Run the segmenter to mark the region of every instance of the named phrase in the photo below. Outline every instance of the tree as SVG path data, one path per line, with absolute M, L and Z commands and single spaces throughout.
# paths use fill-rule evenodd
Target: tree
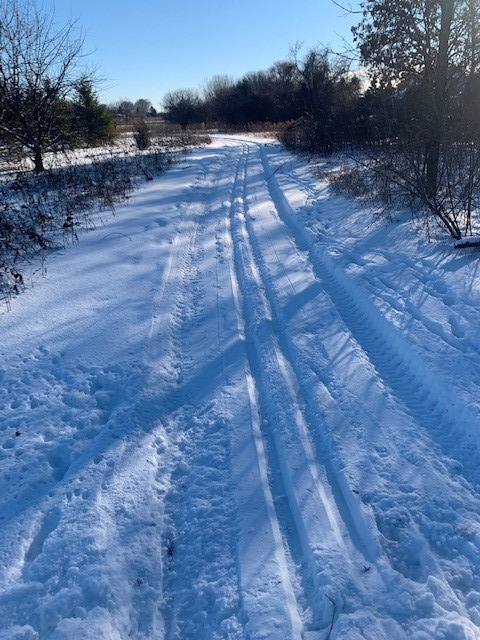
M 293 150 L 311 153 L 322 153 L 329 154 L 349 140 L 352 135 L 350 124 L 352 108 L 359 96 L 359 82 L 357 78 L 348 73 L 348 69 L 338 58 L 332 57 L 326 49 L 311 49 L 300 59 L 299 54 L 299 47 L 297 46 L 292 50 L 290 64 L 292 73 L 294 72 L 296 90 L 293 94 L 296 98 L 300 111 L 300 115 L 295 122 L 285 129 L 282 139 L 287 146 Z
M 133 102 L 127 99 L 122 99 L 116 106 L 116 113 L 117 113 L 124 117 L 127 122 L 135 116 L 136 110 L 135 106 Z
M 150 100 L 146 99 L 137 99 L 134 105 L 136 116 L 140 118 L 147 116 L 149 112 L 152 107 Z
M 434 199 L 438 189 L 438 177 L 441 148 L 446 139 L 448 113 L 454 88 L 454 76 L 460 73 L 475 75 L 478 65 L 480 12 L 474 0 L 396 0 L 368 0 L 363 4 L 364 12 L 363 20 L 353 30 L 363 61 L 373 72 L 374 77 L 382 86 L 392 86 L 407 91 L 413 87 L 421 92 L 424 108 L 417 116 L 417 123 L 420 117 L 424 135 L 426 195 Z
M 80 68 L 84 56 L 83 51 L 84 37 L 78 30 L 75 22 L 70 21 L 63 27 L 57 29 L 53 21 L 53 16 L 44 12 L 31 0 L 3 0 L 0 7 L 0 131 L 2 140 L 9 146 L 27 152 L 33 161 L 36 172 L 44 171 L 43 157 L 46 151 L 61 148 L 70 137 L 67 101 L 75 91 L 80 77 L 89 78 Z
M 215 75 L 205 83 L 203 92 L 204 98 L 204 104 L 206 119 L 213 122 L 215 121 L 231 123 L 232 111 L 231 104 L 235 83 L 233 79 L 225 75 Z
M 201 122 L 203 118 L 202 102 L 197 93 L 189 89 L 181 89 L 167 93 L 164 99 L 165 118 L 169 121 L 180 125 L 185 130 L 188 125 L 192 123 Z
M 304 115 L 304 110 L 302 106 L 300 92 L 300 85 L 297 68 L 293 60 L 276 62 L 268 71 L 270 82 L 270 87 L 271 97 L 274 107 L 274 120 L 277 122 L 284 122 L 296 119 Z
M 115 127 L 112 115 L 105 105 L 101 105 L 91 83 L 88 79 L 81 79 L 78 83 L 72 105 L 72 127 L 73 141 L 90 146 L 111 142 L 115 136 Z
M 477 184 L 478 160 L 472 156 L 472 151 L 465 138 L 466 127 L 460 124 L 466 120 L 457 107 L 461 102 L 477 100 L 480 44 L 480 11 L 477 0 L 367 0 L 363 5 L 363 19 L 353 30 L 363 61 L 372 71 L 374 82 L 396 93 L 396 102 L 403 107 L 397 139 L 403 148 L 389 147 L 398 154 L 399 161 L 393 162 L 391 157 L 386 164 L 398 174 L 390 177 L 403 185 L 431 211 L 453 237 L 461 237 L 462 210 L 467 211 L 465 228 L 470 229 L 471 189 L 465 197 L 462 182 Z M 471 113 L 471 109 L 466 108 L 464 113 Z

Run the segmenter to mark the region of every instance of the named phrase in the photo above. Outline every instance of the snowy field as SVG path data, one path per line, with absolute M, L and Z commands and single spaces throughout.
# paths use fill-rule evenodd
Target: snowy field
M 47 261 L 48 273 L 0 313 L 0 640 L 431 640 L 480 639 L 480 255 L 453 249 L 449 238 L 430 243 L 405 215 L 386 223 L 328 190 L 306 163 L 288 156 L 275 142 L 244 136 L 217 137 L 211 146 L 194 151 L 162 177 L 148 183 L 102 225 Z

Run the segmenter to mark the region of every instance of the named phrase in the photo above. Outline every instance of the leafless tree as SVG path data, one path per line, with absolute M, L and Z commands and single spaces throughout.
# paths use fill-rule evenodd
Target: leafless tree
M 115 111 L 119 114 L 124 117 L 127 122 L 131 120 L 135 115 L 136 112 L 135 105 L 131 100 L 125 99 L 121 99 L 115 106 Z
M 165 117 L 169 121 L 180 125 L 185 130 L 188 125 L 197 122 L 201 122 L 203 117 L 202 108 L 202 102 L 199 96 L 195 91 L 188 89 L 180 89 L 166 94 L 164 98 Z
M 64 27 L 56 28 L 52 13 L 46 13 L 32 0 L 2 0 L 0 7 L 0 139 L 10 148 L 19 149 L 31 157 L 37 172 L 44 171 L 44 152 L 63 146 L 68 138 L 68 113 L 67 102 L 81 79 L 92 79 L 93 74 L 84 68 L 85 55 L 83 51 L 84 38 L 75 21 L 69 21 Z
M 135 111 L 137 117 L 141 118 L 145 117 L 148 113 L 152 106 L 151 101 L 147 99 L 141 98 L 134 103 Z

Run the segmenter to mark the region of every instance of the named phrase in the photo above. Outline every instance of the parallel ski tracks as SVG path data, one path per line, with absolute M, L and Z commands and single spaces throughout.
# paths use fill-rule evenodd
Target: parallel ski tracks
M 310 612 L 310 629 L 326 629 L 331 622 L 337 606 L 341 607 L 343 593 L 362 592 L 363 571 L 369 561 L 350 540 L 359 536 L 352 529 L 352 517 L 340 513 L 333 494 L 338 492 L 328 480 L 312 439 L 310 420 L 303 399 L 308 397 L 283 336 L 284 330 L 278 319 L 278 310 L 252 233 L 247 221 L 248 171 L 250 147 L 247 143 L 243 150 L 243 164 L 241 180 L 237 184 L 230 213 L 230 222 L 233 241 L 235 267 L 243 301 L 242 311 L 249 362 L 258 392 L 262 431 L 262 436 L 267 446 L 269 469 L 272 487 L 277 491 L 276 501 L 281 502 L 284 495 L 288 499 L 276 513 L 284 535 L 284 542 L 291 558 L 302 556 L 296 569 L 300 576 L 300 584 L 307 585 L 298 596 Z M 338 584 L 338 568 L 342 566 L 343 584 Z M 329 569 L 335 565 L 335 580 Z
M 255 571 L 259 573 L 258 579 L 268 585 L 268 598 L 275 598 L 279 596 L 285 601 L 285 610 L 289 623 L 289 629 L 282 627 L 270 628 L 268 638 L 288 638 L 292 640 L 303 637 L 303 631 L 306 621 L 306 602 L 300 598 L 299 578 L 292 557 L 293 548 L 285 542 L 285 529 L 278 512 L 278 502 L 284 495 L 284 491 L 278 489 L 272 481 L 271 455 L 267 452 L 268 444 L 263 435 L 262 392 L 255 375 L 254 363 L 249 355 L 249 332 L 251 328 L 248 315 L 243 312 L 246 303 L 244 281 L 244 275 L 239 269 L 239 248 L 235 238 L 236 234 L 236 208 L 248 159 L 248 148 L 243 146 L 237 162 L 230 199 L 225 209 L 224 221 L 226 242 L 230 267 L 230 281 L 235 311 L 238 335 L 243 347 L 243 375 L 247 384 L 251 434 L 253 445 L 249 447 L 255 458 L 267 518 L 264 524 L 256 523 L 263 539 L 267 530 L 272 541 L 274 561 L 266 561 L 263 551 L 253 549 L 250 545 L 243 545 L 241 536 L 239 542 L 239 572 L 245 610 L 252 624 L 249 625 L 255 638 L 255 609 L 261 608 L 263 617 L 275 616 L 275 611 L 269 612 L 268 599 L 265 605 L 258 599 L 259 593 L 250 593 L 249 582 L 254 588 L 255 582 L 249 574 L 249 556 L 257 556 L 257 567 Z M 240 518 L 247 522 L 252 518 L 247 514 L 252 508 L 258 511 L 258 506 L 240 501 L 238 505 Z M 239 484 L 244 484 L 247 479 L 234 473 L 234 481 Z M 278 573 L 277 585 L 273 584 L 275 580 L 275 566 Z M 311 611 L 307 611 L 309 618 L 308 623 L 312 622 Z M 242 446 L 246 448 L 245 435 Z M 234 467 L 239 463 L 233 460 Z
M 324 480 L 329 485 L 338 510 L 343 520 L 350 539 L 360 552 L 355 562 L 370 563 L 377 553 L 377 544 L 373 537 L 366 534 L 364 519 L 340 470 L 335 467 L 333 462 L 340 459 L 338 448 L 332 437 L 327 424 L 327 412 L 339 419 L 343 417 L 326 387 L 318 380 L 312 380 L 311 372 L 305 364 L 305 358 L 291 337 L 286 316 L 274 284 L 271 279 L 269 267 L 262 254 L 261 246 L 255 233 L 253 220 L 249 205 L 252 199 L 256 204 L 256 194 L 248 192 L 247 180 L 244 182 L 245 223 L 253 253 L 272 312 L 272 326 L 284 358 L 288 363 L 295 381 L 295 392 L 302 410 L 305 435 L 311 442 L 311 453 L 326 475 Z M 279 266 L 292 291 L 294 298 L 299 295 L 288 274 L 284 264 L 274 249 Z M 293 254 L 303 262 L 305 261 L 292 239 L 287 235 Z M 264 232 L 272 247 L 275 246 L 269 232 L 261 222 Z M 305 275 L 313 275 L 309 264 L 305 263 Z M 313 286 L 320 292 L 321 285 L 316 281 Z M 302 316 L 303 310 L 299 309 L 298 313 Z
M 442 441 L 435 424 L 447 421 L 454 432 L 460 420 L 467 424 L 472 418 L 465 408 L 441 398 L 441 378 L 436 389 L 421 384 L 426 365 L 370 303 L 360 299 L 354 285 L 317 246 L 297 221 L 272 171 L 264 148 L 253 141 L 232 140 L 223 171 L 229 175 L 229 193 L 221 205 L 208 193 L 195 221 L 185 221 L 186 240 L 173 248 L 166 281 L 161 285 L 163 298 L 174 299 L 166 341 L 175 372 L 176 386 L 188 387 L 188 380 L 199 364 L 186 356 L 202 312 L 202 294 L 208 281 L 215 289 L 216 310 L 211 333 L 220 355 L 217 364 L 224 378 L 221 394 L 228 394 L 228 378 L 239 375 L 235 359 L 241 360 L 249 414 L 250 443 L 246 431 L 229 435 L 233 485 L 237 501 L 237 562 L 239 607 L 238 619 L 242 621 L 244 638 L 255 638 L 256 624 L 276 615 L 267 608 L 281 598 L 290 629 L 269 629 L 269 639 L 327 638 L 337 615 L 349 614 L 352 601 L 389 618 L 389 607 L 403 607 L 379 594 L 387 595 L 392 581 L 415 597 L 415 580 L 423 581 L 429 566 L 441 577 L 444 565 L 430 543 L 424 519 L 418 517 L 422 504 L 408 505 L 409 483 L 405 482 L 404 521 L 402 526 L 418 544 L 419 574 L 404 568 L 404 559 L 395 555 L 395 542 L 386 541 L 382 513 L 362 504 L 336 435 L 338 425 L 376 422 L 367 403 L 355 402 L 354 395 L 330 378 L 325 368 L 330 356 L 325 352 L 322 363 L 317 364 L 315 355 L 332 346 L 333 338 L 328 336 L 328 319 L 310 332 L 316 351 L 310 358 L 304 342 L 296 337 L 293 317 L 309 325 L 301 302 L 319 298 L 336 316 L 357 368 L 367 367 L 378 397 L 384 390 L 388 416 L 405 414 L 413 438 L 417 429 L 433 437 L 445 451 L 453 443 Z M 264 514 L 258 524 L 261 540 L 270 540 L 272 557 L 263 556 L 258 577 L 251 571 L 256 562 L 251 544 L 252 518 L 242 480 L 250 490 L 257 476 L 262 489 L 256 489 L 254 510 Z M 176 604 L 173 584 L 165 611 L 167 638 L 174 638 L 180 623 L 175 616 L 183 614 Z M 188 402 L 198 410 L 202 401 L 169 389 L 170 414 Z M 384 454 L 402 469 L 403 454 L 391 428 L 391 441 L 384 442 Z M 391 480 L 384 462 L 372 471 L 387 490 Z M 309 279 L 309 293 L 291 276 L 296 272 L 291 263 Z M 236 341 L 226 330 L 232 303 L 236 324 Z M 206 218 L 214 237 L 209 239 L 212 255 L 205 257 Z M 241 456 L 254 459 L 256 471 L 243 472 Z M 450 590 L 451 602 L 461 611 L 458 591 L 452 583 Z M 471 471 L 464 483 L 476 483 L 480 479 Z M 443 575 L 444 585 L 449 585 L 448 572 Z M 288 291 L 278 289 L 280 280 Z M 229 304 L 227 285 L 233 298 Z M 413 612 L 404 610 L 405 620 Z
M 312 631 L 328 625 L 332 617 L 332 604 L 327 599 L 323 616 L 311 610 L 317 598 L 308 587 L 302 592 L 292 556 L 299 557 L 298 544 L 286 543 L 285 530 L 293 527 L 293 518 L 286 524 L 285 517 L 279 517 L 278 503 L 286 493 L 283 487 L 272 494 L 271 476 L 277 474 L 277 463 L 272 467 L 272 454 L 267 453 L 268 443 L 263 436 L 262 391 L 249 357 L 244 364 L 244 377 L 249 403 L 252 450 L 262 490 L 252 502 L 253 494 L 248 499 L 240 486 L 235 489 L 239 497 L 237 504 L 240 536 L 238 540 L 238 593 L 243 611 L 238 611 L 238 619 L 244 618 L 244 638 L 255 638 L 259 628 L 269 629 L 268 638 L 297 640 L 303 637 L 304 629 Z M 224 173 L 234 171 L 229 210 L 219 210 L 212 191 L 199 210 L 185 214 L 181 252 L 177 247 L 169 269 L 172 279 L 161 285 L 166 300 L 173 296 L 174 302 L 169 312 L 170 319 L 167 333 L 161 341 L 167 346 L 170 368 L 164 378 L 176 381 L 166 385 L 165 406 L 169 419 L 185 421 L 184 429 L 195 432 L 194 415 L 205 410 L 214 415 L 216 411 L 213 406 L 202 408 L 205 399 L 195 398 L 195 389 L 188 384 L 199 365 L 189 354 L 197 329 L 197 322 L 204 313 L 202 302 L 202 278 L 208 273 L 216 289 L 216 341 L 222 354 L 222 308 L 225 303 L 221 293 L 225 285 L 225 269 L 230 270 L 228 277 L 236 310 L 238 337 L 248 352 L 250 324 L 244 313 L 244 276 L 233 267 L 238 251 L 234 229 L 236 222 L 231 216 L 238 194 L 242 192 L 247 159 L 242 155 L 235 162 L 235 169 L 228 163 L 223 164 Z M 165 567 L 165 603 L 163 610 L 167 638 L 176 638 L 179 633 L 189 637 L 185 593 L 176 592 L 176 580 L 168 578 L 172 572 L 187 576 L 191 573 L 183 558 L 177 561 L 174 554 Z M 168 539 L 179 540 L 184 554 L 181 514 L 186 515 L 186 509 L 195 512 L 195 503 L 190 504 L 188 496 L 183 499 L 178 490 L 183 477 L 181 472 L 174 480 L 171 507 L 167 507 Z M 247 445 L 247 438 L 232 434 L 233 478 L 238 486 L 248 481 L 237 452 L 244 445 L 234 445 L 237 437 Z M 263 541 L 273 540 L 265 549 L 267 555 L 254 570 L 256 564 L 263 554 L 263 549 L 252 547 L 248 527 L 254 513 L 259 519 L 264 508 L 267 520 L 257 520 L 254 525 Z M 207 214 L 216 236 L 213 271 L 204 260 L 204 251 Z M 186 464 L 196 464 L 207 453 L 201 449 L 209 446 L 207 441 L 198 442 L 197 453 L 192 441 Z M 282 601 L 290 629 L 274 624 Z M 230 356 L 226 355 L 218 361 L 228 370 Z M 229 215 L 223 218 L 224 236 L 221 231 L 221 216 Z M 272 551 L 275 557 L 273 562 L 268 556 Z M 235 350 L 236 357 L 241 357 L 241 351 Z M 220 633 L 212 628 L 211 633 Z

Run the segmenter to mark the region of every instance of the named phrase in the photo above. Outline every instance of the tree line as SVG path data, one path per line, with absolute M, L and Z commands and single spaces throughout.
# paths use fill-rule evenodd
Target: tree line
M 225 76 L 217 75 L 206 82 L 202 92 L 186 89 L 169 92 L 164 99 L 164 118 L 183 127 L 202 123 L 206 126 L 217 126 L 233 129 L 244 129 L 255 124 L 275 124 L 284 123 L 298 128 L 306 120 L 315 130 L 313 138 L 311 131 L 304 141 L 310 151 L 332 150 L 351 139 L 353 131 L 349 119 L 351 107 L 360 99 L 362 86 L 359 78 L 350 72 L 340 58 L 333 58 L 325 48 L 314 48 L 301 55 L 300 47 L 295 46 L 286 60 L 276 62 L 267 70 L 248 73 L 238 80 Z
M 282 142 L 293 151 L 311 153 L 362 152 L 355 185 L 360 192 L 381 195 L 387 204 L 407 204 L 427 212 L 456 239 L 472 232 L 472 215 L 479 209 L 480 173 L 480 4 L 475 0 L 362 0 L 360 21 L 352 29 L 361 64 L 368 75 L 368 85 L 363 76 L 352 72 L 346 58 L 332 55 L 321 46 L 304 52 L 296 45 L 285 60 L 274 63 L 269 69 L 248 73 L 236 81 L 228 76 L 213 76 L 199 93 L 188 88 L 170 92 L 165 96 L 162 117 L 185 128 L 196 125 L 243 129 L 256 124 L 278 126 Z M 109 141 L 114 135 L 114 116 L 144 119 L 159 115 L 148 100 L 122 101 L 108 108 L 98 102 L 94 74 L 85 70 L 84 37 L 74 21 L 57 30 L 52 19 L 31 0 L 5 0 L 0 5 L 0 144 L 6 153 L 28 154 L 37 172 L 44 170 L 44 152 Z M 149 136 L 146 130 L 138 130 L 139 141 Z
M 345 56 L 332 56 L 326 49 L 314 48 L 303 54 L 297 46 L 287 59 L 276 63 L 267 70 L 250 73 L 236 81 L 226 76 L 217 76 L 208 81 L 202 93 L 186 89 L 169 93 L 165 99 L 165 117 L 185 127 L 194 123 L 216 124 L 232 128 L 247 128 L 255 123 L 282 123 L 280 138 L 292 151 L 330 154 L 336 151 L 347 151 L 357 159 L 355 188 L 361 195 L 372 194 L 383 199 L 387 206 L 408 204 L 413 210 L 425 212 L 456 239 L 472 232 L 472 217 L 480 206 L 480 4 L 475 0 L 365 0 L 360 3 L 361 17 L 352 30 L 359 60 L 367 76 L 352 72 Z

